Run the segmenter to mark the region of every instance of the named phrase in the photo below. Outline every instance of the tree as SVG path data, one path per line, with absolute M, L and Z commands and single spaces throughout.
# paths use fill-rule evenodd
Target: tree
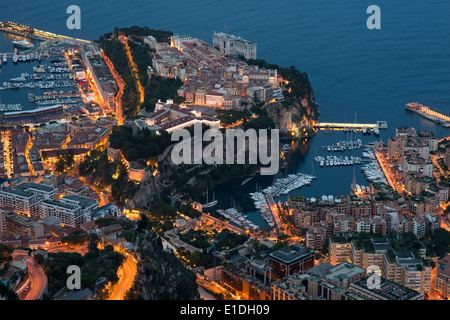
M 36 254 L 34 258 L 36 262 L 40 265 L 42 265 L 43 261 L 44 263 L 44 257 L 40 254 Z

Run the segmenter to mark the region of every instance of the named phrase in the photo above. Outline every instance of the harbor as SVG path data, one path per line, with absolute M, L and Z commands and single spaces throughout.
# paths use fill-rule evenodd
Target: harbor
M 226 210 L 218 209 L 216 210 L 219 214 L 229 221 L 237 225 L 245 230 L 249 230 L 253 232 L 258 232 L 260 228 L 245 217 L 243 213 L 234 208 L 224 209 Z

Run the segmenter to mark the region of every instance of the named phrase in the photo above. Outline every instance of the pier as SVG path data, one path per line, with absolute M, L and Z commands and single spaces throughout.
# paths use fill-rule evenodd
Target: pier
M 278 230 L 279 230 L 281 226 L 281 222 L 279 218 L 278 208 L 273 198 L 272 194 L 268 193 L 265 194 L 265 195 L 268 206 L 273 217 Z
M 343 128 L 351 129 L 355 128 L 355 129 L 360 131 L 365 127 L 368 129 L 372 129 L 372 130 L 376 127 L 378 127 L 378 129 L 386 129 L 388 128 L 387 123 L 386 121 L 377 121 L 377 123 L 373 124 L 350 123 L 338 123 L 318 122 L 314 124 L 314 128 L 319 129 L 343 130 L 345 129 Z
M 406 104 L 406 110 L 408 110 L 416 113 L 427 119 L 428 119 L 445 127 L 450 127 L 450 115 L 447 115 L 443 113 L 432 109 L 416 102 L 412 102 L 414 103 L 410 103 Z
M 29 27 L 29 26 L 22 25 L 9 21 L 5 22 L 0 22 L 0 30 L 8 33 L 24 37 L 31 39 L 43 41 L 48 40 L 58 40 L 63 41 L 67 40 L 75 42 L 81 44 L 90 44 L 92 41 L 87 40 L 70 37 L 49 32 Z

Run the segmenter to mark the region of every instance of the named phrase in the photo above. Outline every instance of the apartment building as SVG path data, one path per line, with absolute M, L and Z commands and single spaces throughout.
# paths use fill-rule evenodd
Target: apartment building
M 326 229 L 319 224 L 321 223 L 315 223 L 307 230 L 306 237 L 306 246 L 316 251 L 321 251 L 324 245 L 327 238 Z
M 351 261 L 352 253 L 352 248 L 350 240 L 348 243 L 346 240 L 335 239 L 331 238 L 329 240 L 329 247 L 328 251 L 329 253 L 329 257 L 331 264 L 336 265 L 346 261 Z
M 39 216 L 39 205 L 40 197 L 32 192 L 26 191 L 21 190 L 8 187 L 0 188 L 0 207 L 9 209 L 13 211 L 24 215 L 33 216 Z
M 53 217 L 59 219 L 63 225 L 74 227 L 78 227 L 82 225 L 85 221 L 84 217 L 84 213 L 81 206 L 76 204 L 68 203 L 63 201 L 59 201 L 48 199 L 45 200 L 40 203 L 40 215 L 42 218 L 49 217 Z
M 27 236 L 34 240 L 40 238 L 44 237 L 44 230 L 43 225 L 31 219 L 12 212 L 5 212 L 4 215 L 5 232 L 9 235 L 20 235 Z
M 41 183 L 30 182 L 26 183 L 23 183 L 17 188 L 26 192 L 30 192 L 38 196 L 42 199 L 51 199 L 56 200 L 57 196 L 57 190 L 54 186 Z
M 424 264 L 422 260 L 415 257 L 413 253 L 409 251 L 394 251 L 390 250 L 384 255 L 382 273 L 383 277 L 409 288 L 424 293 L 429 292 L 431 287 L 431 275 L 432 267 Z
M 376 266 L 382 269 L 383 255 L 385 250 L 381 248 L 375 248 L 374 238 L 366 241 L 358 241 L 354 240 L 352 241 L 351 262 L 357 266 L 367 269 L 371 266 Z
M 405 173 L 415 173 L 422 174 L 429 177 L 433 177 L 433 169 L 434 167 L 432 162 L 421 155 L 414 149 L 405 152 L 402 163 L 402 168 Z
M 380 288 L 371 288 L 367 285 L 369 275 L 363 278 L 349 285 L 349 290 L 356 294 L 358 296 L 366 300 L 423 300 L 424 298 L 423 294 L 394 282 L 383 277 L 380 277 Z
M 450 296 L 450 254 L 447 254 L 447 256 L 438 261 L 437 268 L 437 272 L 435 285 L 435 289 L 445 298 L 449 298 Z

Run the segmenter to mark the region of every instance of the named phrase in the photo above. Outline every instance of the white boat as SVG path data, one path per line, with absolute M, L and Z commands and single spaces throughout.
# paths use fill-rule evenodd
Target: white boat
M 2 63 L 7 63 L 7 58 L 8 60 L 6 53 L 3 57 L 2 61 L 4 62 Z
M 19 58 L 17 54 L 14 54 L 13 57 L 13 62 L 16 63 L 17 63 Z
M 34 47 L 34 46 L 31 42 L 24 40 L 22 41 L 12 41 L 13 45 L 19 48 L 29 49 L 33 49 Z
M 362 129 L 363 134 L 366 134 L 367 133 L 367 129 L 366 126 L 363 126 Z
M 31 58 L 30 54 L 27 54 L 26 56 L 26 60 L 29 61 L 31 60 Z
M 374 126 L 373 131 L 375 135 L 379 135 L 379 130 L 378 126 Z

